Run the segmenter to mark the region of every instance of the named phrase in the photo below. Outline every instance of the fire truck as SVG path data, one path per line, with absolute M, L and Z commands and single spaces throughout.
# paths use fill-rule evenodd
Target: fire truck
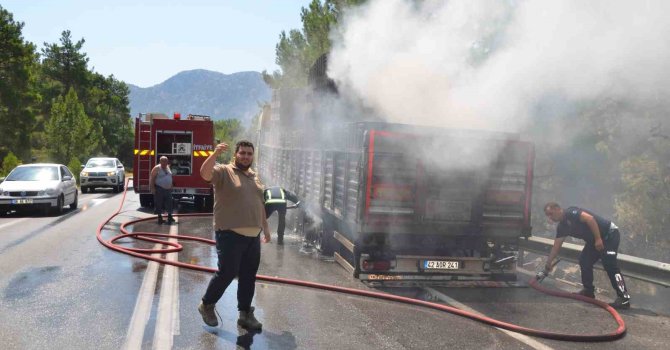
M 141 113 L 135 120 L 135 140 L 133 170 L 133 186 L 135 193 L 139 194 L 141 207 L 153 207 L 153 196 L 150 190 L 150 172 L 162 156 L 167 156 L 173 176 L 173 197 L 178 200 L 183 199 L 191 199 L 198 210 L 211 210 L 213 206 L 213 190 L 211 184 L 202 179 L 199 173 L 199 169 L 204 161 L 214 150 L 214 124 L 209 116 L 190 114 L 183 118 L 180 113 L 174 113 L 172 117 L 159 113 Z

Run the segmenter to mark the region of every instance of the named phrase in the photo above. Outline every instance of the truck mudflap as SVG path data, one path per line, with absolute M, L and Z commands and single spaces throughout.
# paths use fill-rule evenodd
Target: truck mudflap
M 398 255 L 394 257 L 374 258 L 366 254 L 361 254 L 359 264 L 360 268 L 359 279 L 367 281 L 442 281 L 446 280 L 455 281 L 470 281 L 500 279 L 512 279 L 516 272 L 516 260 L 512 257 L 495 260 L 488 258 L 465 257 L 431 256 Z

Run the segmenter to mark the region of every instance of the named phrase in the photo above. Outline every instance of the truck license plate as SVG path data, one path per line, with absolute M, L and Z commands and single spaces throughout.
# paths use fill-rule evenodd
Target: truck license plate
M 31 204 L 33 203 L 33 199 L 14 199 L 13 201 L 12 199 L 12 204 Z
M 423 263 L 423 268 L 429 270 L 437 269 L 448 270 L 454 270 L 459 269 L 460 266 L 459 261 L 454 261 L 432 260 L 424 260 Z

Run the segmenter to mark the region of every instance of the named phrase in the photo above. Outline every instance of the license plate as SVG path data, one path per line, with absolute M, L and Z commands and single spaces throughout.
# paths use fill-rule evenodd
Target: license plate
M 434 270 L 432 269 L 441 270 L 456 270 L 460 268 L 460 264 L 459 261 L 453 261 L 433 260 L 423 260 L 423 268 L 427 270 Z
M 13 199 L 12 202 L 12 204 L 31 204 L 33 203 L 33 199 Z

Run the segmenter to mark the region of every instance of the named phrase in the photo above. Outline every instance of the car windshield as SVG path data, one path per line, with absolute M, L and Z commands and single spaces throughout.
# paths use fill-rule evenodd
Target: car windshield
M 19 167 L 13 170 L 5 180 L 6 181 L 42 181 L 59 180 L 58 168 L 54 166 L 29 166 L 27 167 Z
M 97 160 L 91 160 L 86 164 L 86 168 L 102 167 L 107 168 L 113 168 L 114 166 L 114 161 L 112 160 L 107 160 L 99 159 Z

